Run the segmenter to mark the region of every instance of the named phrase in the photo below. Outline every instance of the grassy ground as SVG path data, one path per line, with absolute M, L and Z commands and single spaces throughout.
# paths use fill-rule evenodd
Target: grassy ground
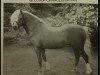
M 37 75 L 38 69 L 38 65 L 37 58 L 35 52 L 33 48 L 25 45 L 16 44 L 12 43 L 14 44 L 6 44 L 4 45 L 3 56 L 3 72 L 4 74 L 2 75 Z M 48 50 L 50 49 L 46 50 L 46 52 L 47 58 L 51 65 L 51 71 L 47 72 L 46 71 L 44 75 L 86 75 L 85 72 L 86 68 L 85 70 L 85 63 L 83 59 L 81 58 L 79 63 L 79 67 L 78 68 L 79 72 L 75 73 L 76 72 L 71 72 L 72 69 L 74 64 L 74 55 L 72 49 L 68 47 L 66 48 L 67 47 L 60 49 L 52 49 Z M 90 75 L 98 75 L 98 59 L 96 55 L 92 57 L 91 58 L 91 64 L 93 71 L 94 72 Z M 88 50 L 87 52 L 89 52 Z

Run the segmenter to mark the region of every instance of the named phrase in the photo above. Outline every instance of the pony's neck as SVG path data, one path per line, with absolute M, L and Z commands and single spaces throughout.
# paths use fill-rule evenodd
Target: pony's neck
M 24 22 L 23 26 L 27 34 L 31 36 L 31 34 L 33 34 L 39 30 L 37 29 L 40 29 L 42 27 L 43 23 L 39 20 L 36 18 L 35 17 L 37 16 L 33 17 L 35 16 L 25 11 L 23 11 Z

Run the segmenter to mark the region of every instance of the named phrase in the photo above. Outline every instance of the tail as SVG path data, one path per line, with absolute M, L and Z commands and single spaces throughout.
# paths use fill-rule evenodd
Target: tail
M 91 50 L 91 44 L 90 39 L 88 33 L 88 27 L 83 27 L 86 33 L 86 39 L 84 47 L 85 52 L 87 53 L 89 57 L 92 57 Z

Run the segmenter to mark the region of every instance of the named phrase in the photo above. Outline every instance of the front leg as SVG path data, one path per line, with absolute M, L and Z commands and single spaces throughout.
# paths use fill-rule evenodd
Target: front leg
M 39 70 L 38 75 L 42 75 L 43 74 L 42 65 L 42 58 L 41 53 L 41 49 L 40 49 L 36 47 L 35 46 L 35 51 L 37 55 L 39 66 Z
M 45 63 L 45 67 L 46 71 L 50 71 L 50 65 L 47 61 L 45 51 L 44 47 L 42 50 L 42 57 Z

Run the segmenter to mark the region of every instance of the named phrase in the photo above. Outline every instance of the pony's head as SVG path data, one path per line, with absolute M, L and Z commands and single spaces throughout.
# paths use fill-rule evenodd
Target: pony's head
M 46 25 L 46 23 L 41 19 L 35 15 L 27 11 L 22 10 L 18 9 L 20 10 L 15 10 L 13 14 L 11 15 L 10 20 L 11 25 L 14 29 L 15 30 L 19 29 L 21 26 L 25 29 L 25 30 L 29 35 L 29 31 L 34 30 L 39 27 Z
M 20 26 L 21 28 L 21 24 L 23 19 L 22 14 L 22 10 L 18 9 L 20 10 L 13 11 L 15 12 L 11 15 L 10 20 L 11 26 L 15 29 L 13 30 L 17 30 Z

